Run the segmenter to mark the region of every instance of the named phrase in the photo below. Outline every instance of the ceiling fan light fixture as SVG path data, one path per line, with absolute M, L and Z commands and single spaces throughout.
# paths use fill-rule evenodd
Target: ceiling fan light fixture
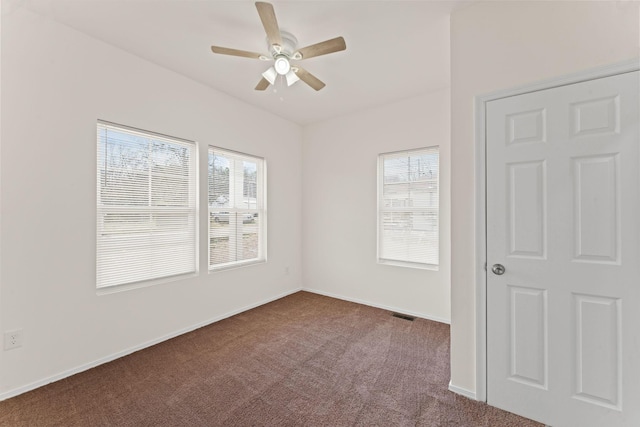
M 290 70 L 286 75 L 287 86 L 290 86 L 300 80 L 300 79 L 295 73 L 293 70 Z
M 287 75 L 291 69 L 291 66 L 288 60 L 285 56 L 280 56 L 275 59 L 274 66 L 276 72 L 281 75 Z
M 274 67 L 271 67 L 265 71 L 262 75 L 271 85 L 274 85 L 276 80 L 277 75 L 278 75 Z

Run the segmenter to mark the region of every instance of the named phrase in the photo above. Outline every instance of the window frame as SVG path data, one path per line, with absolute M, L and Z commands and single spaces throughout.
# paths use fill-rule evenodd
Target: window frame
M 440 145 L 432 145 L 434 146 L 423 147 L 382 153 L 378 154 L 377 163 L 377 237 L 376 258 L 378 264 L 438 271 L 440 264 L 440 236 L 441 224 L 440 217 L 441 213 L 440 204 Z M 435 179 L 437 183 L 436 200 L 436 207 L 384 207 L 384 190 L 385 186 L 384 177 L 384 160 L 406 154 L 407 158 L 422 152 L 428 153 L 431 152 L 437 154 L 437 173 Z M 382 257 L 383 251 L 384 238 L 383 231 L 383 216 L 387 213 L 435 213 L 435 234 L 437 241 L 435 249 L 435 255 L 437 258 L 437 262 L 433 263 L 411 261 L 406 259 L 396 259 L 386 258 Z M 407 181 L 408 183 L 417 181 Z
M 207 151 L 207 265 L 209 273 L 244 267 L 267 262 L 267 224 L 268 220 L 267 207 L 267 163 L 266 158 L 213 145 L 209 145 Z M 209 164 L 210 156 L 217 154 L 229 157 L 236 161 L 247 161 L 256 163 L 256 208 L 232 206 L 212 206 L 210 198 L 210 183 Z M 256 225 L 258 237 L 257 257 L 230 261 L 224 263 L 212 264 L 212 254 L 211 241 L 212 237 L 211 226 L 213 214 L 222 210 L 229 213 L 229 226 L 232 226 L 231 214 L 257 214 L 259 219 Z M 230 241 L 237 239 L 237 229 L 245 226 L 244 221 L 240 222 L 235 218 L 235 235 L 229 234 Z M 233 170 L 228 171 L 230 177 L 237 171 Z M 236 258 L 238 249 L 237 243 L 234 243 L 236 250 Z
M 105 294 L 154 285 L 196 276 L 199 272 L 199 185 L 198 144 L 194 141 L 103 120 L 97 120 L 96 125 L 97 136 L 96 155 L 96 267 L 96 290 L 98 294 Z M 102 196 L 101 173 L 104 159 L 100 150 L 103 143 L 100 135 L 102 129 L 108 129 L 147 139 L 151 141 L 164 143 L 187 149 L 189 154 L 187 180 L 187 206 L 153 206 L 152 173 L 148 171 L 149 177 L 149 184 L 147 205 L 109 205 L 102 204 Z M 166 229 L 141 233 L 150 238 L 159 236 L 182 235 L 186 237 L 190 247 L 184 258 L 190 260 L 188 270 L 171 274 L 156 274 L 139 280 L 127 281 L 125 277 L 117 283 L 105 284 L 108 280 L 100 280 L 100 273 L 101 247 L 113 245 L 118 241 L 126 243 L 126 239 L 142 235 L 131 230 L 120 233 L 109 234 L 105 232 L 104 215 L 110 213 L 130 214 L 135 213 L 147 213 L 159 216 L 163 214 L 181 213 L 186 215 L 186 225 L 181 229 L 171 231 Z M 104 251 L 102 255 L 108 258 L 109 251 Z M 172 247 L 183 246 L 176 241 Z M 145 155 L 150 156 L 148 150 Z M 132 241 L 128 244 L 135 245 Z M 145 264 L 139 265 L 144 268 Z

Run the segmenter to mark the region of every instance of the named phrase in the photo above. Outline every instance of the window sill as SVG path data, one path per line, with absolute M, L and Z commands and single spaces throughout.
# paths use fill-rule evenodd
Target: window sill
M 192 278 L 198 276 L 198 271 L 194 272 L 188 273 L 178 275 L 147 280 L 139 282 L 108 286 L 96 289 L 96 294 L 99 296 L 128 291 L 136 289 L 144 288 L 166 283 Z
M 254 259 L 250 260 L 238 262 L 223 264 L 218 265 L 209 267 L 209 274 L 221 271 L 231 270 L 253 265 L 258 264 L 262 264 L 266 263 L 266 259 Z
M 392 266 L 409 268 L 423 270 L 435 271 L 439 271 L 439 265 L 431 264 L 426 264 L 411 262 L 391 260 L 379 259 L 376 262 L 380 265 L 385 265 Z

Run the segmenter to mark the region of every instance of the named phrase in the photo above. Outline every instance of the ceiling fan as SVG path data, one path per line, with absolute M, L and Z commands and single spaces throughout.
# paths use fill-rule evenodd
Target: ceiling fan
M 274 61 L 273 65 L 262 74 L 262 78 L 254 89 L 264 91 L 270 84 L 274 85 L 278 76 L 284 76 L 289 87 L 300 79 L 317 91 L 326 86 L 323 82 L 300 66 L 292 65 L 291 61 L 297 61 L 344 50 L 347 48 L 343 37 L 338 37 L 302 48 L 297 50 L 297 40 L 291 33 L 280 31 L 272 4 L 265 2 L 255 2 L 256 7 L 266 33 L 269 51 L 268 55 L 247 51 L 215 46 L 211 46 L 211 50 L 215 53 L 257 59 L 265 61 Z

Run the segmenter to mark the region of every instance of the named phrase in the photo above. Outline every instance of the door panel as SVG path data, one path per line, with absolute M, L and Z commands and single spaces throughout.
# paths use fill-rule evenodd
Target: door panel
M 620 225 L 618 215 L 620 209 L 618 193 L 619 169 L 619 154 L 606 154 L 586 157 L 572 158 L 572 167 L 574 186 L 574 204 L 573 208 L 574 216 L 574 261 L 615 263 L 619 263 Z
M 509 225 L 508 229 L 509 249 L 509 256 L 513 257 L 544 258 L 546 254 L 546 187 L 545 183 L 546 173 L 546 168 L 544 160 L 540 161 L 522 162 L 507 164 L 508 172 L 508 184 L 507 202 L 509 211 L 508 215 Z
M 574 310 L 576 314 L 576 336 L 577 348 L 575 364 L 576 370 L 576 385 L 575 396 L 589 403 L 621 410 L 621 398 L 622 373 L 620 359 L 622 355 L 620 334 L 621 314 L 621 299 L 573 294 Z
M 544 389 L 548 388 L 548 354 L 547 350 L 548 342 L 547 319 L 547 291 L 539 289 L 509 286 L 510 301 L 509 308 L 509 349 L 510 379 L 528 385 Z
M 640 344 L 640 199 L 639 72 L 634 72 L 492 101 L 487 104 L 487 329 L 487 397 L 490 404 L 554 426 L 640 426 Z M 502 276 L 491 272 L 492 264 L 503 264 L 506 270 Z

